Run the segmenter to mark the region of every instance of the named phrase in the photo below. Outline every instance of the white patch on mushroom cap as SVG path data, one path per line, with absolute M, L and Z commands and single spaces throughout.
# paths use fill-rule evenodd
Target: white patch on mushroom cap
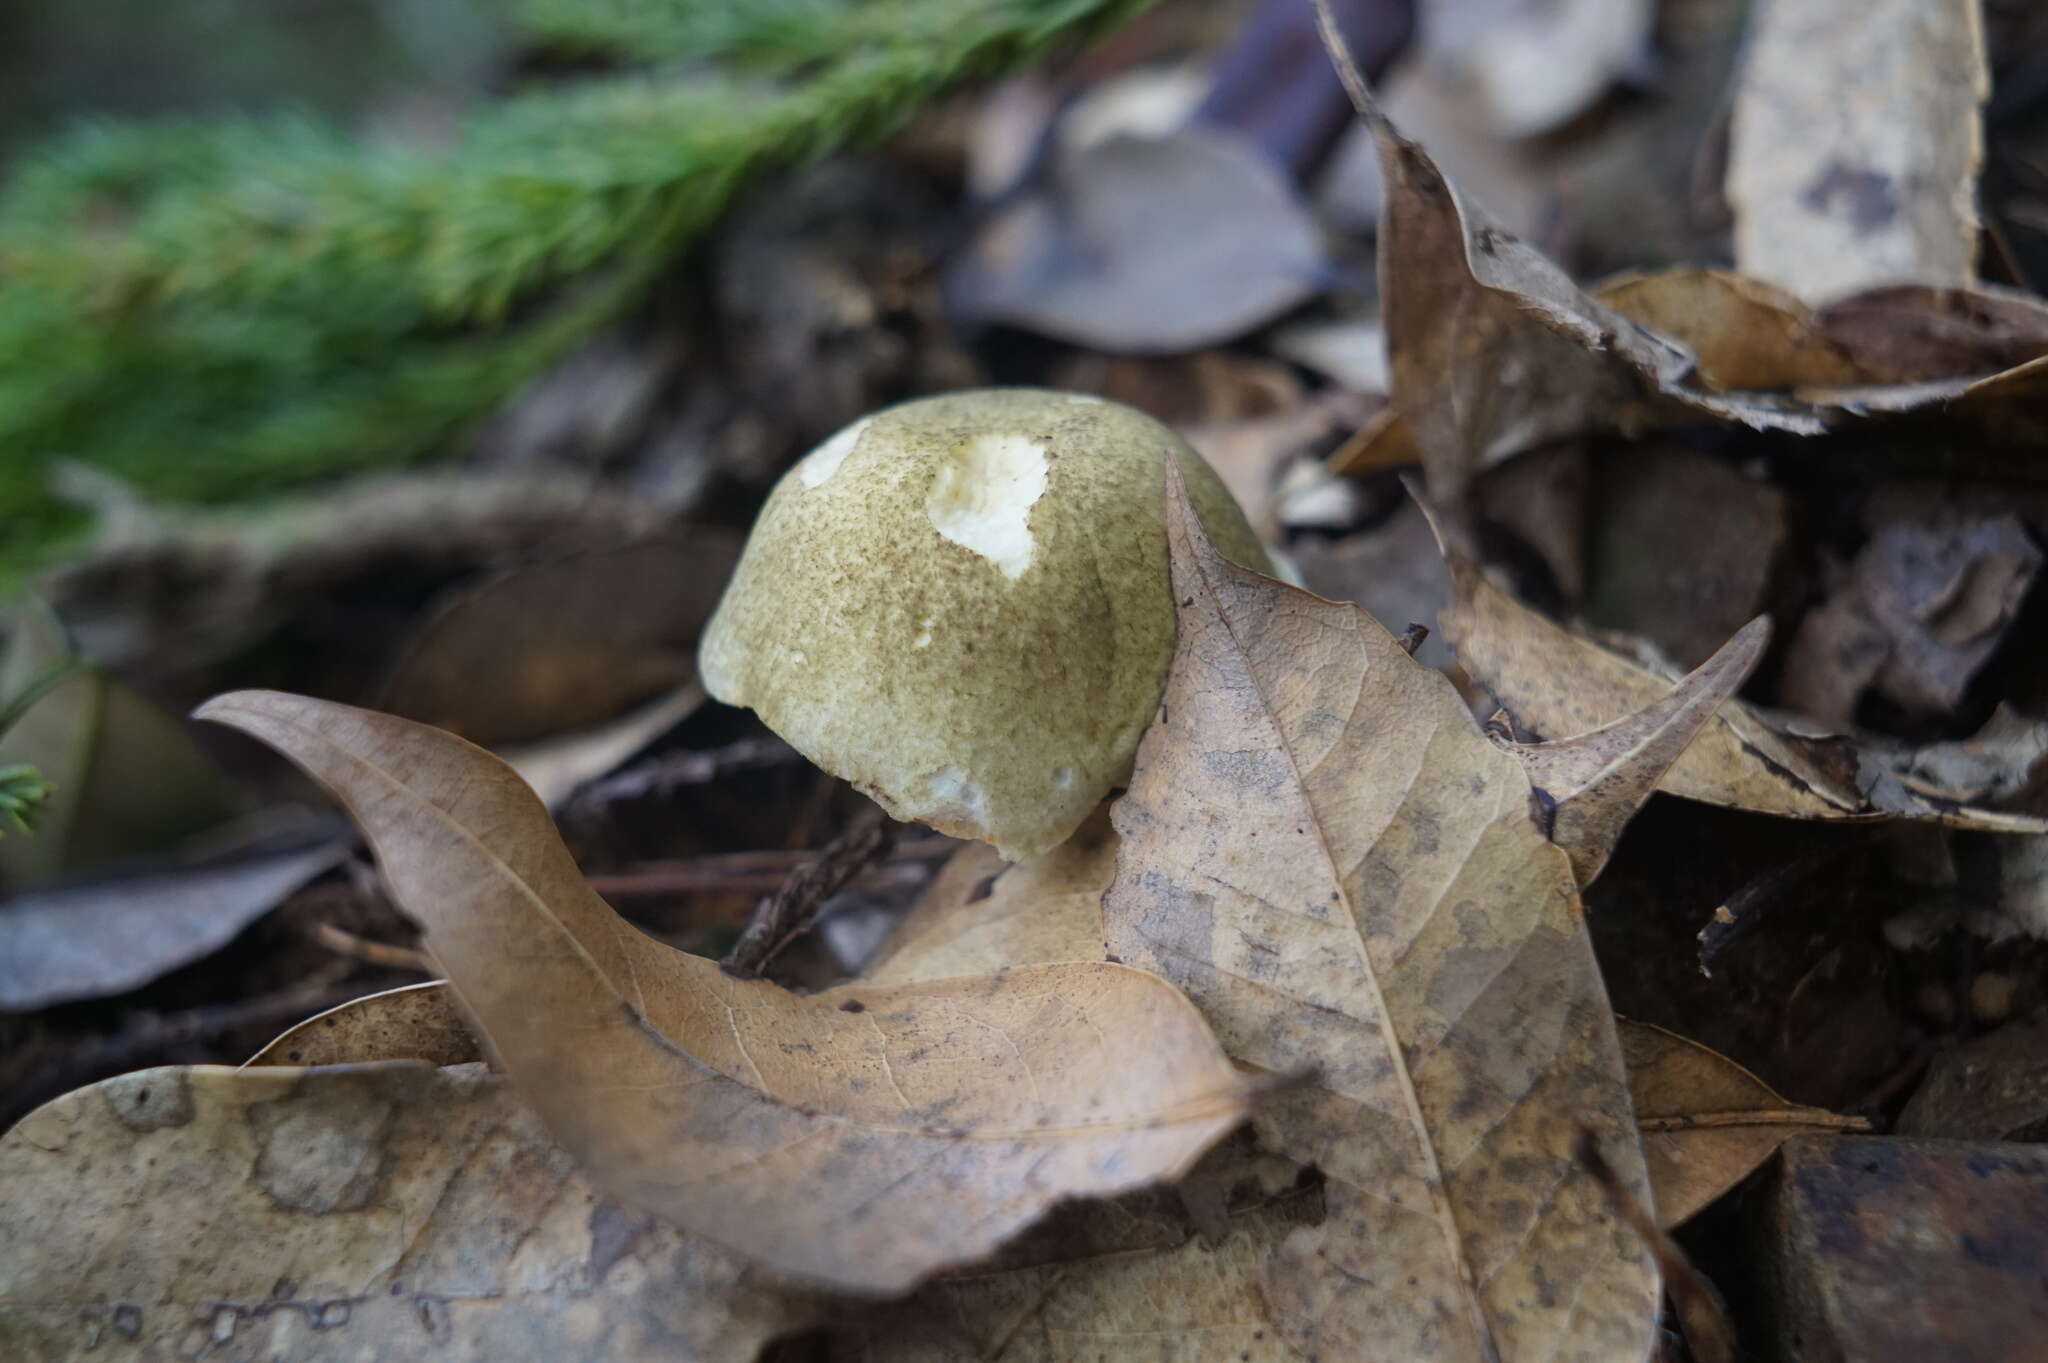
M 797 466 L 799 478 L 806 487 L 813 488 L 821 485 L 833 476 L 850 453 L 871 420 L 864 417 L 848 425 L 830 437 L 804 458 Z
M 946 810 L 964 814 L 978 826 L 986 826 L 989 814 L 986 792 L 969 779 L 967 773 L 957 766 L 947 766 L 929 778 L 929 789 L 932 796 Z
M 925 505 L 932 526 L 945 538 L 991 560 L 1008 578 L 1019 578 L 1032 563 L 1034 545 L 1028 522 L 1029 511 L 1046 489 L 1048 464 L 1046 447 L 1031 438 L 1016 434 L 991 434 L 974 437 L 950 453 L 938 469 Z

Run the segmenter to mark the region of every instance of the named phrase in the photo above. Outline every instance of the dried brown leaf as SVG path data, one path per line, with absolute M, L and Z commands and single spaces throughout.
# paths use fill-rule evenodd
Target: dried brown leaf
M 1831 342 L 1849 354 L 1873 381 L 1904 384 L 1998 373 L 2048 355 L 2048 304 L 2032 295 L 1981 284 L 1964 290 L 1905 284 L 1873 289 L 1843 299 L 1821 310 L 1814 321 Z
M 1792 1136 L 1818 1129 L 1867 1130 L 1867 1121 L 1788 1102 L 1745 1069 L 1711 1049 L 1656 1026 L 1624 1019 L 1620 1023 L 1620 1041 L 1627 1064 L 1660 1224 L 1669 1228 L 1683 1223 L 1745 1178 Z
M 1551 840 L 1566 851 L 1579 886 L 1589 885 L 1602 869 L 1625 827 L 1675 761 L 1756 666 L 1769 639 L 1769 620 L 1760 617 L 1747 625 L 1695 671 L 1645 708 L 1590 732 L 1541 744 L 1513 744 L 1509 749 L 1523 762 L 1541 811 L 1537 822 Z
M 54 1363 L 203 1357 L 228 1363 L 352 1363 L 365 1358 L 524 1363 L 595 1357 L 627 1363 L 749 1363 L 768 1339 L 805 1324 L 813 1309 L 800 1298 L 765 1288 L 740 1258 L 604 1200 L 501 1082 L 475 1066 L 443 1070 L 402 1062 L 320 1069 L 169 1067 L 128 1074 L 64 1096 L 28 1116 L 0 1144 L 0 1280 L 0 1356 Z
M 1315 1200 L 1303 1198 L 1272 1204 L 1232 1218 L 1228 1235 L 1214 1245 L 1196 1237 L 1166 1249 L 1114 1254 L 993 1275 L 941 1280 L 896 1308 L 836 1332 L 829 1356 L 836 1363 L 1071 1363 L 1081 1360 L 1160 1363 L 1302 1363 L 1303 1357 L 1270 1320 L 1264 1285 L 1267 1262 L 1275 1248 L 1314 1217 Z
M 1103 959 L 1104 951 L 1100 902 L 1114 875 L 1118 843 L 1105 806 L 1094 813 L 1064 844 L 1038 857 L 1010 865 L 987 844 L 969 844 L 945 864 L 862 974 L 875 984 L 899 984 L 993 971 L 1016 965 Z
M 1330 1213 L 1322 1225 L 1291 1234 L 1269 1262 L 1264 1288 L 1276 1324 L 1303 1353 L 1351 1359 L 1625 1359 L 1646 1357 L 1652 1343 L 1657 1279 L 1642 1250 L 1573 1163 L 1576 1131 L 1592 1127 L 1631 1187 L 1648 1196 L 1619 1048 L 1566 857 L 1531 822 L 1531 789 L 1517 759 L 1487 740 L 1443 675 L 1414 662 L 1371 617 L 1230 565 L 1212 549 L 1170 477 L 1168 524 L 1180 640 L 1159 719 L 1145 737 L 1129 792 L 1113 809 L 1123 847 L 1105 908 L 1110 950 L 1187 988 L 1239 1063 L 1277 1075 L 1312 1070 L 1316 1078 L 1275 1102 L 1259 1125 L 1266 1145 L 1323 1170 Z
M 1951 790 L 1933 791 L 1922 773 L 1929 759 L 1946 756 L 1954 745 L 1909 746 L 1877 738 L 1796 731 L 1792 720 L 1771 716 L 1737 700 L 1725 704 L 1658 783 L 1658 789 L 1704 802 L 1783 816 L 1831 820 L 1905 817 L 1933 819 L 1953 826 L 1998 832 L 2048 832 L 2048 821 L 2026 814 L 1963 805 Z M 1527 605 L 1470 562 L 1453 556 L 1454 603 L 1439 618 L 1465 670 L 1497 696 L 1518 724 L 1539 735 L 1579 733 L 1608 724 L 1653 703 L 1668 690 L 1671 680 L 1654 669 L 1571 630 Z
M 1605 448 L 1588 457 L 1587 493 L 1567 527 L 1578 532 L 1589 574 L 1582 594 L 1566 599 L 1593 624 L 1648 639 L 1678 666 L 1689 668 L 1706 659 L 1743 625 L 1782 600 L 1786 563 L 1799 563 L 1794 499 L 1775 483 L 1728 461 L 1686 448 L 1683 436 L 1653 436 Z M 1513 482 L 1526 466 L 1555 462 L 1562 450 L 1536 451 L 1486 474 L 1481 483 L 1481 508 L 1497 505 L 1496 483 Z M 1533 522 L 1544 508 L 1527 505 L 1519 525 Z
M 1878 0 L 1848 7 L 1831 0 L 1775 0 L 1757 10 L 1733 107 L 1726 189 L 1735 217 L 1735 254 L 1740 270 L 1817 303 L 1876 285 L 1906 283 L 1963 286 L 1974 280 L 1979 226 L 1973 194 L 1983 146 L 1981 105 L 1989 90 L 1979 0 Z
M 1701 381 L 1718 390 L 1772 390 L 1814 386 L 1842 386 L 1874 381 L 1882 376 L 1858 364 L 1833 341 L 1804 303 L 1771 285 L 1726 270 L 1697 267 L 1678 267 L 1654 272 L 1634 272 L 1603 281 L 1591 291 L 1598 300 L 1641 325 L 1688 347 L 1696 358 Z
M 322 1066 L 417 1059 L 440 1067 L 483 1062 L 484 1053 L 445 981 L 433 981 L 379 992 L 338 1005 L 287 1030 L 246 1062 L 245 1066 Z
M 1062 1197 L 1108 1194 L 1178 1174 L 1245 1114 L 1246 1093 L 1188 1001 L 1152 975 L 1105 963 L 1075 963 L 890 988 L 862 984 L 802 997 L 760 980 L 742 980 L 637 933 L 588 888 L 531 791 L 505 764 L 455 737 L 392 717 L 280 693 L 239 692 L 213 700 L 200 713 L 269 741 L 336 793 L 366 831 L 396 899 L 427 927 L 426 943 L 496 1056 L 557 1139 L 624 1205 L 658 1214 L 782 1271 L 861 1291 L 897 1291 L 943 1267 L 983 1256 Z
M 1692 354 L 1581 291 L 1562 270 L 1525 242 L 1475 220 L 1422 148 L 1402 138 L 1369 103 L 1363 111 L 1378 140 L 1387 193 L 1379 242 L 1379 269 L 1395 406 L 1409 432 L 1380 437 L 1397 445 L 1412 438 L 1436 501 L 1460 515 L 1470 479 L 1489 465 L 1551 440 L 1597 431 L 1639 429 L 1678 418 L 1729 420 L 1761 429 L 1819 433 L 1821 418 L 1793 402 L 1752 394 L 1727 397 L 1700 384 Z M 1353 451 L 1349 467 L 1379 466 L 1381 455 Z
M 891 944 L 877 983 L 932 978 L 1026 962 L 1077 959 L 1102 938 L 1101 894 L 1113 879 L 1118 843 L 1113 829 L 1092 820 L 1074 842 L 1040 858 L 1008 867 L 985 845 L 965 846 L 936 876 Z M 1864 1129 L 1866 1122 L 1787 1102 L 1745 1070 L 1710 1049 L 1656 1026 L 1618 1018 L 1617 1027 L 1639 1128 L 1642 1132 L 1654 1203 L 1667 1226 L 1680 1224 L 1759 1164 L 1787 1134 L 1817 1128 Z M 360 1000 L 334 1012 L 345 1021 L 350 1010 L 440 986 L 420 986 Z M 391 1058 L 380 1051 L 341 1058 Z M 1736 1157 L 1753 1150 L 1754 1158 L 1744 1163 Z

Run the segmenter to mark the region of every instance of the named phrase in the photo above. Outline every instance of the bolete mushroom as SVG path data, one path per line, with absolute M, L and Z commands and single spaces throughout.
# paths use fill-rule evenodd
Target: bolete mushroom
M 1265 552 L 1218 476 L 1172 430 L 1134 409 L 1089 396 L 1030 389 L 986 389 L 912 401 L 868 416 L 836 433 L 794 466 L 772 490 L 700 647 L 700 673 L 712 696 L 751 709 L 808 758 L 869 794 L 897 817 L 991 843 L 1008 859 L 1024 859 L 1059 845 L 1130 771 L 1137 744 L 1160 699 L 1176 633 L 1162 507 L 1164 459 L 1177 458 L 1204 526 L 1226 556 L 1266 571 Z

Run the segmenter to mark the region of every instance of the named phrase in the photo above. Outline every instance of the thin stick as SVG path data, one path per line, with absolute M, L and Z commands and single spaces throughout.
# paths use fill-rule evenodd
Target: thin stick
M 1338 25 L 1330 0 L 1314 0 L 1318 30 L 1324 46 L 1353 105 L 1361 117 L 1374 124 L 1384 124 L 1386 120 L 1380 111 Z
M 1638 1129 L 1645 1133 L 1662 1133 L 1701 1129 L 1753 1126 L 1796 1126 L 1849 1131 L 1869 1131 L 1872 1125 L 1867 1118 L 1840 1114 L 1824 1109 L 1801 1108 L 1718 1111 L 1682 1115 L 1638 1117 Z
M 423 953 L 413 949 L 375 941 L 352 933 L 326 922 L 315 922 L 308 928 L 308 936 L 318 944 L 341 955 L 376 966 L 408 970 L 428 975 L 439 975 L 438 971 Z
M 591 888 L 606 898 L 721 892 L 771 894 L 816 854 L 798 850 L 764 849 L 641 864 L 622 871 L 587 876 Z M 950 838 L 928 837 L 899 844 L 858 875 L 852 883 L 866 889 L 894 889 L 921 884 L 927 875 L 923 864 L 946 859 L 961 845 Z
M 775 955 L 816 921 L 825 901 L 892 848 L 901 826 L 876 807 L 870 806 L 813 861 L 796 869 L 773 897 L 762 901 L 742 935 L 721 964 L 731 974 L 744 978 L 758 978 Z

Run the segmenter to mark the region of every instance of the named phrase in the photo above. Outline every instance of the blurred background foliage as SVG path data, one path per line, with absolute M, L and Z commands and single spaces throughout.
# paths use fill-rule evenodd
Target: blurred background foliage
M 281 491 L 351 470 L 411 463 L 453 448 L 459 436 L 601 325 L 621 314 L 751 177 L 888 135 L 952 81 L 1002 71 L 1141 8 L 1145 0 L 308 0 L 282 4 L 81 0 L 9 6 L 0 17 L 0 556 L 0 588 L 82 542 L 96 497 L 220 504 Z

